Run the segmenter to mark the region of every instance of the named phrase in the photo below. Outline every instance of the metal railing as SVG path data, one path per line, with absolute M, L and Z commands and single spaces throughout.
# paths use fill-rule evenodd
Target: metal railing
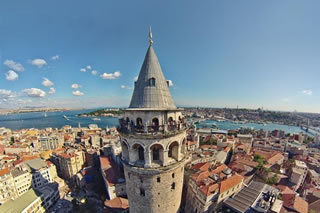
M 131 133 L 146 134 L 159 133 L 163 133 L 163 134 L 167 133 L 181 130 L 185 130 L 187 126 L 186 123 L 173 124 L 157 125 L 148 126 L 140 125 L 133 125 L 129 123 L 123 119 L 119 119 L 119 122 L 120 124 L 117 129 L 119 132 L 124 133 L 130 134 Z

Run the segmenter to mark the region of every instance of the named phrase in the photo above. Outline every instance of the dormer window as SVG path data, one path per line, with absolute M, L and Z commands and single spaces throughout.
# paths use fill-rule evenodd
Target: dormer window
M 154 88 L 155 84 L 155 78 L 149 78 L 148 86 L 149 84 L 149 86 L 153 86 Z

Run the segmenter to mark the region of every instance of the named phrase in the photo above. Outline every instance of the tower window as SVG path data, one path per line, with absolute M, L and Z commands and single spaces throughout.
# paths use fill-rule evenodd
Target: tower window
M 140 188 L 140 194 L 141 196 L 145 196 L 145 190 L 142 188 Z
M 160 182 L 160 177 L 157 177 L 157 182 Z
M 171 185 L 171 189 L 174 190 L 175 188 L 175 183 L 174 181 Z
M 176 177 L 175 176 L 174 172 L 173 174 L 172 172 L 172 178 Z
M 143 183 L 143 179 L 140 178 L 140 182 Z
M 148 84 L 150 86 L 155 86 L 155 78 L 150 78 Z

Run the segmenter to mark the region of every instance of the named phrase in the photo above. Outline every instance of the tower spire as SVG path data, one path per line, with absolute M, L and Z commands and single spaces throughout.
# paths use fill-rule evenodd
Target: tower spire
M 150 24 L 149 33 L 149 41 L 150 47 L 153 43 L 152 36 L 152 31 L 151 26 Z

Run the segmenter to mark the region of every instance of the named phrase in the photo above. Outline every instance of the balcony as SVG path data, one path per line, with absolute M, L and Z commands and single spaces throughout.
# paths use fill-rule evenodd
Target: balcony
M 144 137 L 156 138 L 159 137 L 163 138 L 165 137 L 169 137 L 176 134 L 180 133 L 186 130 L 187 128 L 187 124 L 185 123 L 173 124 L 169 124 L 154 126 L 146 126 L 142 125 L 138 126 L 136 125 L 132 125 L 128 123 L 123 119 L 119 119 L 120 124 L 117 129 L 119 133 L 130 136 L 135 137 L 133 136 Z

